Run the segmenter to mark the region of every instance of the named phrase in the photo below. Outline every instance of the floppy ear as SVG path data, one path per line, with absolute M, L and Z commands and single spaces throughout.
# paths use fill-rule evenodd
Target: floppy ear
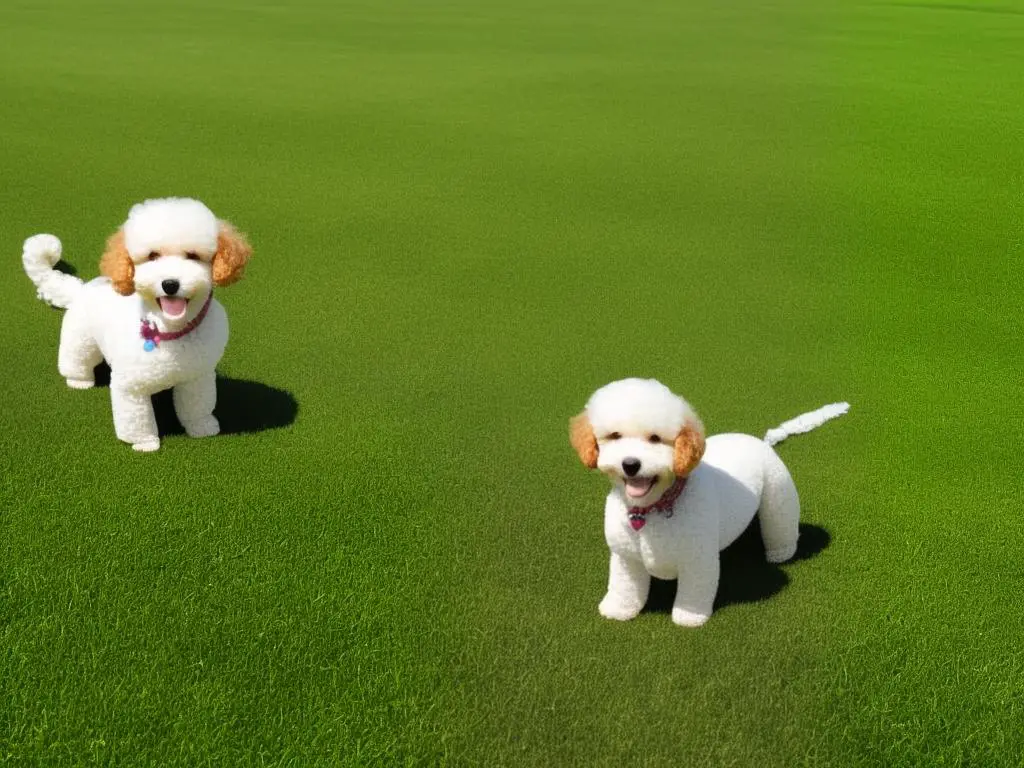
M 673 472 L 678 477 L 687 475 L 695 468 L 700 461 L 705 451 L 705 437 L 703 425 L 699 420 L 692 420 L 688 419 L 674 441 L 674 451 Z
M 135 292 L 134 279 L 134 264 L 126 249 L 123 230 L 119 230 L 108 239 L 105 251 L 100 260 L 100 270 L 103 275 L 111 279 L 113 290 L 122 295 L 129 295 Z
M 225 286 L 236 282 L 242 278 L 245 267 L 251 256 L 252 250 L 244 236 L 240 233 L 227 221 L 219 220 L 218 246 L 212 260 L 212 278 L 215 286 Z
M 597 468 L 598 454 L 598 444 L 591 424 L 585 411 L 570 420 L 570 441 L 581 461 L 587 468 L 593 469 Z

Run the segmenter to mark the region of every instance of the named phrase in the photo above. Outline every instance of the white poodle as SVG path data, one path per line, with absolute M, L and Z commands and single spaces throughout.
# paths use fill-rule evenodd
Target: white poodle
M 711 616 L 719 579 L 719 552 L 735 540 L 758 514 L 768 562 L 778 563 L 790 559 L 798 549 L 799 498 L 790 473 L 771 446 L 791 434 L 807 431 L 848 410 L 846 402 L 830 405 L 781 425 L 762 439 L 742 434 L 719 434 L 706 440 L 702 423 L 688 403 L 657 381 L 632 378 L 611 383 L 594 392 L 584 411 L 570 422 L 570 440 L 585 466 L 602 470 L 614 482 L 605 504 L 605 537 L 611 553 L 608 591 L 598 609 L 607 618 L 626 620 L 634 618 L 646 604 L 651 577 L 679 580 L 671 619 L 680 626 L 701 626 Z
M 127 222 L 109 239 L 99 267 L 103 275 L 87 283 L 53 268 L 61 257 L 61 242 L 53 235 L 39 234 L 24 243 L 23 264 L 41 299 L 66 310 L 61 330 L 57 369 L 71 388 L 84 389 L 95 385 L 94 368 L 105 358 L 111 369 L 110 388 L 116 436 L 138 451 L 154 451 L 161 445 L 150 396 L 171 387 L 177 416 L 190 437 L 217 435 L 220 426 L 213 414 L 216 398 L 215 369 L 228 341 L 228 322 L 224 308 L 213 297 L 213 288 L 239 281 L 252 252 L 248 243 L 229 223 L 217 219 L 201 201 L 179 198 L 148 200 L 131 208 Z

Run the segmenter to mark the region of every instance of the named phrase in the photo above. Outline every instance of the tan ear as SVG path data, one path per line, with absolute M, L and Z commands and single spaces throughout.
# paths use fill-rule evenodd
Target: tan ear
M 698 421 L 687 421 L 676 438 L 674 444 L 674 451 L 673 472 L 677 477 L 686 476 L 698 465 L 705 451 L 705 437 L 703 425 Z
M 598 444 L 591 424 L 585 411 L 570 420 L 570 443 L 577 453 L 582 463 L 589 469 L 596 469 L 598 460 Z
M 111 279 L 113 290 L 122 295 L 129 295 L 134 293 L 134 264 L 126 249 L 123 230 L 119 230 L 108 239 L 105 251 L 100 260 L 100 270 L 103 275 Z
M 225 286 L 236 282 L 242 278 L 246 266 L 252 254 L 252 250 L 245 237 L 234 228 L 228 221 L 219 220 L 218 247 L 212 261 L 212 278 L 215 285 L 220 286 Z

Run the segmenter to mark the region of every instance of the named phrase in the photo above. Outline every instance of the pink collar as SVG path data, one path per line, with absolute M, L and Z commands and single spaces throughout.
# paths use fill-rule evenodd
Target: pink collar
M 653 512 L 665 512 L 667 518 L 673 515 L 672 507 L 686 486 L 687 476 L 677 477 L 673 484 L 654 504 L 644 507 L 628 508 L 629 523 L 634 530 L 639 531 L 646 523 L 646 515 Z
M 160 342 L 179 339 L 194 330 L 202 321 L 205 317 L 212 301 L 212 289 L 198 314 L 181 330 L 173 332 L 160 332 L 152 321 L 143 318 L 139 335 L 144 339 L 144 351 L 153 351 Z

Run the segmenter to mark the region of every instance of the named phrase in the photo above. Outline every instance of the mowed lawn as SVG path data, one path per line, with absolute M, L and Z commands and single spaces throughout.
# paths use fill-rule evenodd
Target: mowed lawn
M 1024 293 L 1024 7 L 1019 3 L 611 0 L 451 0 L 447 2 L 131 2 L 8 0 L 0 8 L 0 393 L 0 758 L 13 764 L 222 765 L 768 766 L 1021 765 L 1024 743 L 1024 552 L 1021 297 Z M 625 375 L 655 376 L 690 399 L 713 431 L 761 432 L 787 418 L 836 399 L 853 403 L 850 415 L 779 447 L 801 490 L 805 528 L 799 560 L 770 568 L 750 535 L 726 554 L 718 611 L 702 630 L 678 629 L 667 614 L 672 585 L 659 585 L 649 611 L 625 625 L 598 617 L 608 567 L 601 520 L 606 481 L 580 467 L 567 442 L 567 422 L 596 387 Z M 161 452 L 138 456 L 114 438 L 108 390 L 69 391 L 55 369 L 60 313 L 38 302 L 19 262 L 24 237 L 53 231 L 79 275 L 93 277 L 103 243 L 137 200 L 164 195 L 195 195 L 249 234 L 256 251 L 246 280 L 218 293 L 232 320 L 218 407 L 228 434 L 196 442 L 184 436 L 165 407 Z

